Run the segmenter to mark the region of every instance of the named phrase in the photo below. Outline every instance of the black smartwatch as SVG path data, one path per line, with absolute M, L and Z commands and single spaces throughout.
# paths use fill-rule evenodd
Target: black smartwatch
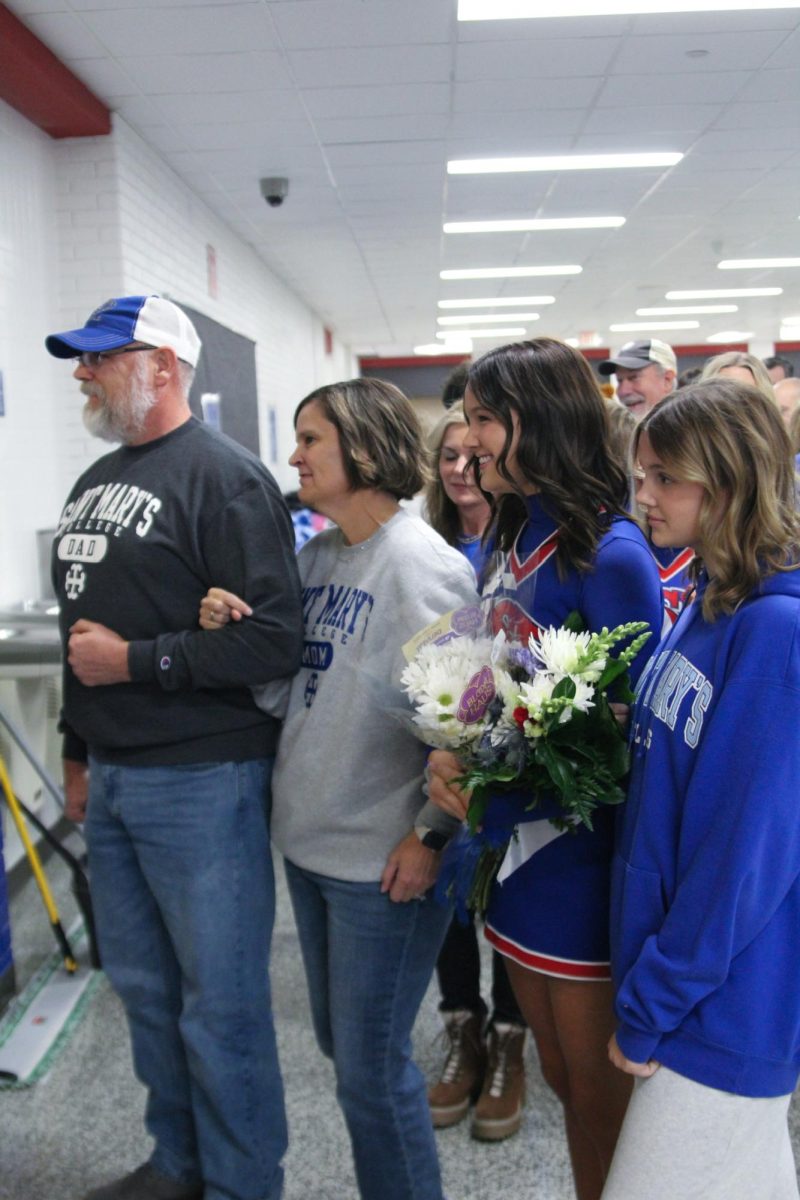
M 450 840 L 449 836 L 443 833 L 437 831 L 423 824 L 415 824 L 414 830 L 422 845 L 431 850 L 437 852 L 441 852 Z

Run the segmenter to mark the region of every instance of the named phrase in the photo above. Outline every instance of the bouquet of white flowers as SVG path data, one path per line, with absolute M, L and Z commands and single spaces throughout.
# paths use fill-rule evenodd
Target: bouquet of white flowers
M 582 632 L 580 615 L 573 613 L 562 628 L 551 628 L 525 647 L 507 645 L 502 632 L 493 640 L 459 638 L 423 646 L 400 679 L 415 707 L 414 719 L 417 735 L 432 746 L 454 750 L 465 767 L 458 784 L 471 792 L 467 821 L 471 843 L 454 868 L 444 873 L 448 891 L 462 906 L 485 912 L 491 885 L 515 827 L 483 829 L 483 821 L 494 794 L 523 789 L 529 797 L 525 810 L 533 809 L 545 799 L 558 801 L 555 814 L 547 818 L 561 830 L 572 830 L 578 822 L 592 829 L 592 814 L 598 805 L 615 805 L 625 798 L 620 782 L 629 768 L 625 738 L 606 696 L 613 683 L 620 701 L 632 700 L 625 672 L 650 635 L 646 622 L 634 622 L 595 633 Z M 616 657 L 610 652 L 621 641 L 629 642 Z

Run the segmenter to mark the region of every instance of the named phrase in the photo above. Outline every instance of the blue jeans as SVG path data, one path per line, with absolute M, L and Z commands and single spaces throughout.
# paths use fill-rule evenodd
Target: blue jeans
M 351 1138 L 360 1196 L 365 1200 L 442 1200 L 441 1179 L 424 1079 L 411 1058 L 411 1032 L 451 916 L 451 909 L 428 900 L 397 904 L 380 892 L 378 883 L 354 883 L 323 876 L 304 870 L 286 860 L 286 873 L 301 945 L 316 1036 L 322 1051 L 335 1062 L 338 1096 Z
M 288 1145 L 283 1097 L 271 1011 L 267 964 L 276 900 L 267 826 L 272 758 L 246 762 L 164 767 L 117 767 L 90 761 L 90 789 L 86 827 L 92 889 L 103 967 L 124 1005 L 129 1021 L 135 1071 L 148 1090 L 146 1125 L 155 1142 L 151 1164 L 164 1175 L 186 1183 L 205 1181 L 205 1200 L 279 1200 L 282 1188 L 282 1158 Z

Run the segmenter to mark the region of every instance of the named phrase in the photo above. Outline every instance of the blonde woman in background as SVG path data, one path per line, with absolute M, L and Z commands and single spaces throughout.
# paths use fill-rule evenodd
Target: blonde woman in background
M 509 981 L 502 955 L 492 951 L 492 1011 L 481 996 L 479 943 L 474 923 L 464 925 L 454 916 L 435 966 L 441 994 L 439 1009 L 443 1016 L 447 1053 L 440 1078 L 429 1091 L 428 1100 L 434 1127 L 445 1128 L 456 1124 L 465 1117 L 474 1101 L 471 1135 L 480 1140 L 499 1141 L 519 1131 L 524 1097 L 524 1059 L 525 1023 Z M 480 580 L 492 545 L 483 537 L 491 515 L 489 502 L 466 471 L 471 452 L 463 447 L 468 430 L 461 401 L 450 407 L 429 435 L 430 477 L 425 496 L 426 517 L 437 533 L 466 556 Z
M 736 381 L 750 387 L 754 387 L 767 398 L 775 402 L 775 392 L 767 371 L 761 360 L 749 353 L 737 351 L 730 351 L 712 357 L 705 362 L 699 381 L 703 382 L 718 376 Z

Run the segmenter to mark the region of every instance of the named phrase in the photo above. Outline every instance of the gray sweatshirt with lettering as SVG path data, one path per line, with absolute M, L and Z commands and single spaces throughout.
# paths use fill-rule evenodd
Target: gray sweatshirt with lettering
M 378 881 L 392 849 L 409 833 L 425 802 L 422 787 L 427 748 L 411 731 L 409 703 L 399 684 L 405 661 L 401 648 L 411 637 L 449 611 L 478 603 L 473 572 L 465 558 L 420 519 L 401 510 L 365 542 L 349 547 L 338 529 L 325 531 L 303 546 L 298 558 L 302 584 L 305 631 L 303 666 L 292 682 L 273 781 L 272 838 L 278 848 L 298 866 L 329 877 L 361 882 Z M 427 805 L 425 823 L 451 833 L 453 820 Z

